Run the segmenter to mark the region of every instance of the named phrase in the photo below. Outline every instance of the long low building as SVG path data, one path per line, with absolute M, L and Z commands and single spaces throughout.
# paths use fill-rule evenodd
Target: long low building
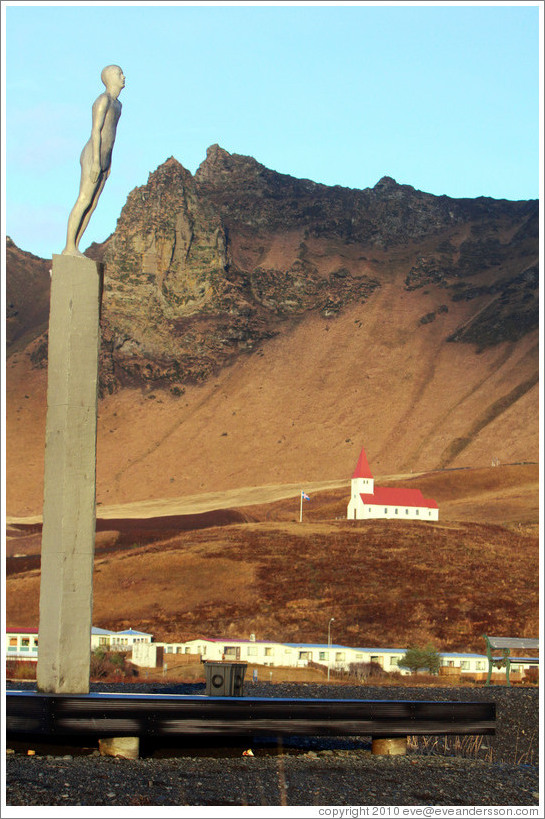
M 201 657 L 202 661 L 238 661 L 266 667 L 307 667 L 312 663 L 318 664 L 335 672 L 348 672 L 352 664 L 375 663 L 387 672 L 397 672 L 404 676 L 412 673 L 398 664 L 406 652 L 405 648 L 350 647 L 337 644 L 284 643 L 258 640 L 252 638 L 248 639 L 202 638 L 178 643 L 172 642 L 138 646 L 133 651 L 133 663 L 146 667 L 146 657 L 150 658 L 149 668 L 156 665 L 150 653 L 160 647 L 162 660 L 168 665 L 170 656 L 188 654 Z M 441 675 L 466 674 L 478 679 L 486 677 L 488 666 L 487 656 L 475 653 L 439 652 Z M 532 667 L 531 663 L 512 664 L 512 676 L 525 671 Z
M 91 650 L 102 647 L 108 650 L 132 653 L 131 662 L 144 669 L 177 664 L 182 655 L 205 661 L 238 661 L 267 668 L 281 667 L 288 668 L 304 668 L 315 663 L 334 672 L 348 672 L 353 664 L 365 664 L 374 663 L 387 672 L 397 672 L 405 676 L 411 674 L 410 670 L 398 665 L 406 652 L 405 648 L 352 647 L 338 644 L 286 643 L 258 640 L 251 634 L 250 639 L 199 638 L 181 642 L 154 642 L 152 634 L 129 629 L 118 633 L 93 626 L 91 636 Z M 472 676 L 477 679 L 486 678 L 488 667 L 488 656 L 475 653 L 439 652 L 440 664 L 439 675 L 459 674 Z M 7 630 L 6 660 L 25 660 L 36 661 L 38 656 L 38 629 Z M 511 665 L 512 679 L 535 666 L 530 662 L 522 662 Z
M 101 647 L 111 651 L 126 651 L 131 650 L 135 644 L 146 643 L 151 643 L 154 635 L 134 630 L 131 628 L 123 631 L 117 632 L 92 626 L 90 643 L 91 651 Z M 26 629 L 7 629 L 6 636 L 6 660 L 17 660 L 38 661 L 38 628 L 28 628 Z

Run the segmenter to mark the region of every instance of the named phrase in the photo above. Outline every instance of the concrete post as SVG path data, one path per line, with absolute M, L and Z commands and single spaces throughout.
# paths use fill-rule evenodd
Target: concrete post
M 135 759 L 139 758 L 140 741 L 138 737 L 115 737 L 111 738 L 99 739 L 98 743 L 99 747 L 99 752 L 101 756 L 111 756 L 129 759 Z
M 37 691 L 48 693 L 89 693 L 92 589 L 96 515 L 96 443 L 98 364 L 103 267 L 88 258 L 68 255 L 54 255 L 51 286 L 48 353 L 48 377 L 40 599 L 39 643 L 37 673 Z
M 403 755 L 407 753 L 407 736 L 401 737 L 372 737 L 372 754 L 377 755 Z

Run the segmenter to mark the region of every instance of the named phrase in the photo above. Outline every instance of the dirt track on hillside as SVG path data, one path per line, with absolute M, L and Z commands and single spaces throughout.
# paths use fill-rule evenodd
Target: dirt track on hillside
M 97 518 L 102 520 L 123 519 L 143 519 L 170 516 L 198 515 L 207 512 L 218 510 L 233 509 L 271 503 L 288 498 L 298 498 L 302 489 L 308 493 L 349 486 L 349 480 L 311 482 L 302 487 L 297 484 L 283 484 L 240 488 L 218 492 L 206 493 L 180 498 L 160 498 L 132 503 L 105 506 L 100 503 L 97 507 Z M 8 526 L 21 524 L 28 525 L 41 523 L 41 516 L 17 517 L 10 516 L 6 520 Z

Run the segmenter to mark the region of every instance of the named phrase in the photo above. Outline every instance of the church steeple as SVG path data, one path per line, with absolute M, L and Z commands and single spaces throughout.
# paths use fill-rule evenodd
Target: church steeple
M 362 449 L 356 467 L 352 476 L 351 486 L 352 488 L 352 502 L 356 503 L 358 495 L 364 494 L 366 495 L 373 494 L 374 490 L 374 480 L 368 462 L 364 447 Z
M 362 448 L 356 467 L 352 476 L 352 479 L 361 478 L 373 478 L 368 462 L 364 447 Z

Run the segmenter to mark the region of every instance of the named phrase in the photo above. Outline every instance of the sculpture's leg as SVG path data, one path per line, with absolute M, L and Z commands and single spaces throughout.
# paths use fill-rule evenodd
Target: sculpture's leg
M 95 209 L 105 184 L 108 175 L 103 175 L 99 184 L 93 195 L 89 206 L 83 215 L 76 233 L 75 245 L 78 249 L 80 240 L 84 232 Z
M 88 693 L 89 687 L 92 586 L 95 531 L 96 443 L 98 360 L 100 338 L 99 315 L 102 286 L 102 267 L 89 259 L 57 254 L 53 259 L 50 305 L 46 436 L 40 596 L 39 646 L 37 672 L 38 691 L 53 693 Z
M 83 163 L 78 196 L 68 218 L 66 245 L 62 254 L 83 256 L 78 249 L 78 245 L 84 230 L 88 223 L 98 201 L 98 198 L 104 186 L 107 176 L 103 175 L 99 181 L 92 183 L 89 177 L 89 171 L 85 162 Z

